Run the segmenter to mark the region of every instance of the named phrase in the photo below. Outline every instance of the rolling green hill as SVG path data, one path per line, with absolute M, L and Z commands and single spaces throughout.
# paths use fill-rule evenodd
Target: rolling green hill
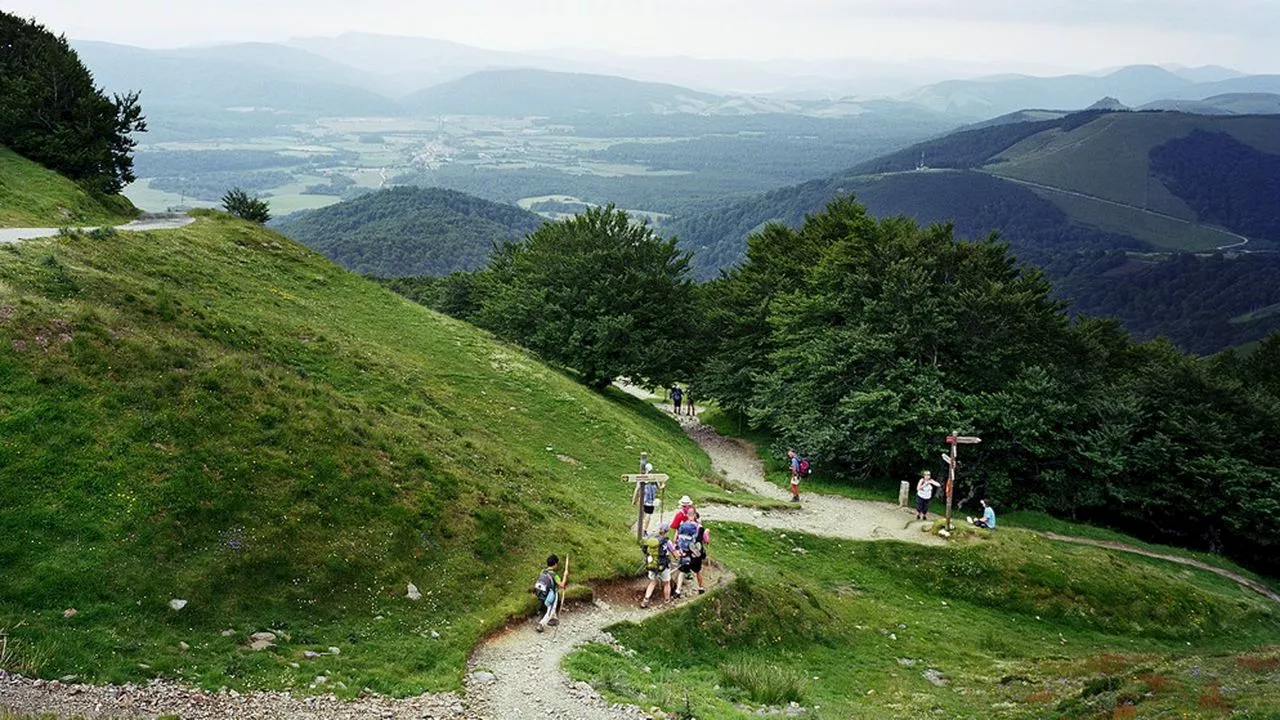
M 572 553 L 575 576 L 585 579 L 635 570 L 629 492 L 618 480 L 644 449 L 674 481 L 667 494 L 720 495 L 720 489 L 699 482 L 709 462 L 670 420 L 620 393 L 596 394 L 482 331 L 417 306 L 266 229 L 208 212 L 183 230 L 43 239 L 0 248 L 0 568 L 0 627 L 8 628 L 9 665 L 43 676 L 125 681 L 160 675 L 208 687 L 305 687 L 311 668 L 288 665 L 306 649 L 342 648 L 338 681 L 394 695 L 457 687 L 467 652 L 484 633 L 532 605 L 527 589 L 547 552 Z M 275 630 L 279 647 L 257 654 L 244 649 L 249 632 Z M 421 603 L 404 598 L 410 581 L 422 589 Z M 180 612 L 169 608 L 172 598 L 189 601 Z
M 275 228 L 354 271 L 384 277 L 438 275 L 474 270 L 484 264 L 495 244 L 521 238 L 544 222 L 540 216 L 513 206 L 496 203 L 447 189 L 404 187 L 372 193 L 322 209 L 293 215 L 275 224 Z
M 126 222 L 137 215 L 137 211 L 127 199 L 117 196 L 103 198 L 92 195 L 75 183 L 20 156 L 4 147 L 0 147 L 0 227 L 58 227 L 66 225 L 108 224 Z

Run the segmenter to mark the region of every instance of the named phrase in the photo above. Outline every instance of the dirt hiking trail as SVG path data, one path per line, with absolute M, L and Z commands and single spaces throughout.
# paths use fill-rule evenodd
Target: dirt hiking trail
M 625 621 L 640 622 L 655 613 L 666 611 L 686 602 L 697 602 L 699 595 L 665 605 L 659 602 L 649 609 L 641 609 L 639 605 L 647 580 L 635 580 L 596 586 L 592 602 L 563 608 L 559 626 L 537 634 L 534 619 L 509 627 L 486 640 L 473 652 L 466 681 L 468 717 L 484 720 L 525 720 L 550 717 L 559 720 L 588 720 L 622 718 L 649 718 L 650 712 L 634 706 L 609 704 L 589 684 L 572 682 L 560 666 L 565 656 L 583 643 L 596 642 L 618 647 L 616 642 L 603 628 Z M 702 572 L 709 592 L 732 581 L 731 575 L 713 565 Z M 660 585 L 654 596 L 661 601 Z
M 698 509 L 704 519 L 711 522 L 738 522 L 770 530 L 783 529 L 824 536 L 861 540 L 890 539 L 928 545 L 942 545 L 945 541 L 926 531 L 932 523 L 915 520 L 914 510 L 887 503 L 805 493 L 801 485 L 802 502 L 793 508 L 766 511 L 726 505 L 708 505 Z M 714 469 L 723 473 L 728 480 L 762 497 L 780 501 L 790 501 L 790 493 L 766 480 L 763 464 L 752 444 L 743 440 L 721 436 L 711 427 L 690 416 L 676 416 L 687 435 L 700 445 L 711 458 Z

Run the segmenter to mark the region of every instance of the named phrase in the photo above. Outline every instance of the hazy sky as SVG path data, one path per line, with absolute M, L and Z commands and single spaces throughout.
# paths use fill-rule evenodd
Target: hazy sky
M 438 38 L 495 49 L 530 50 L 571 47 L 650 55 L 757 58 L 769 57 L 816 58 L 857 57 L 897 60 L 932 58 L 1083 69 L 1138 63 L 1222 64 L 1253 72 L 1280 72 L 1280 0 L 879 0 L 202 0 L 0 0 L 1 9 L 33 17 L 69 37 L 160 47 L 242 40 L 280 41 L 294 36 L 329 35 L 357 31 Z

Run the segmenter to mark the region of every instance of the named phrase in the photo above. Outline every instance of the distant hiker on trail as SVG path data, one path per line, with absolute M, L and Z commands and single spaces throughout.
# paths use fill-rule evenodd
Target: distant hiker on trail
M 681 405 L 683 394 L 683 392 L 677 383 L 670 388 L 669 392 L 673 405 L 673 410 L 674 414 L 679 415 L 681 410 Z
M 674 595 L 678 598 L 683 595 L 683 583 L 696 577 L 699 594 L 705 593 L 706 589 L 701 574 L 709 542 L 709 530 L 702 525 L 698 519 L 695 511 L 694 519 L 682 524 L 678 530 L 676 543 L 679 554 L 679 568 Z
M 941 488 L 941 484 L 932 478 L 930 471 L 924 471 L 916 486 L 916 491 L 917 519 L 922 520 L 927 520 L 927 515 L 929 503 L 933 496 L 935 488 Z
M 646 536 L 641 542 L 645 555 L 645 566 L 649 581 L 644 597 L 641 603 L 641 608 L 648 608 L 657 583 L 660 579 L 663 584 L 663 599 L 665 603 L 671 599 L 670 569 L 671 557 L 677 553 L 675 547 L 668 538 L 669 529 L 664 528 L 655 536 Z
M 674 516 L 668 528 L 674 530 L 678 529 L 681 524 L 697 516 L 697 512 L 692 501 L 689 496 L 685 495 L 679 500 L 680 509 Z
M 535 582 L 534 588 L 535 594 L 546 609 L 544 615 L 536 627 L 537 632 L 542 633 L 547 626 L 558 626 L 558 602 L 559 596 L 566 584 L 556 573 L 559 563 L 558 555 L 552 554 L 547 558 L 546 567 Z
M 642 534 L 648 532 L 651 520 L 656 508 L 659 482 L 650 482 L 638 483 L 633 492 L 632 505 L 642 504 L 643 513 Z M 650 474 L 654 471 L 652 464 L 645 463 L 644 474 Z
M 790 489 L 792 496 L 792 502 L 796 503 L 800 502 L 799 488 L 800 478 L 802 473 L 801 466 L 801 461 L 793 447 L 787 451 L 791 473 Z
M 691 385 L 685 387 L 686 388 L 683 394 L 683 398 L 686 410 L 686 414 L 690 416 L 696 416 L 693 390 Z
M 994 510 L 988 500 L 984 499 L 979 501 L 984 509 L 983 517 L 979 518 L 967 517 L 968 521 L 973 525 L 981 528 L 996 529 L 996 519 Z

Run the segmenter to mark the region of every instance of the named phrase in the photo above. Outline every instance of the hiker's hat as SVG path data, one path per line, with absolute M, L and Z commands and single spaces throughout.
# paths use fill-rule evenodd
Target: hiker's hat
M 652 464 L 648 463 L 646 463 L 644 467 L 644 472 L 647 474 L 652 472 L 653 468 Z
M 693 502 L 689 496 L 685 495 L 680 499 L 679 503 L 681 507 L 685 507 L 692 506 Z

